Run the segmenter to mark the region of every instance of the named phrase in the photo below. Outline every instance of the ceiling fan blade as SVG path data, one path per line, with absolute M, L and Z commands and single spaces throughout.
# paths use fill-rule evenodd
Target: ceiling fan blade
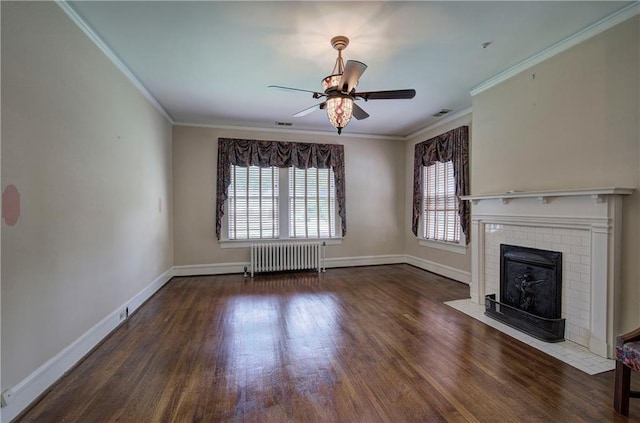
M 354 102 L 353 107 L 353 115 L 357 120 L 361 120 L 365 119 L 369 117 L 369 114 L 356 104 Z
M 366 102 L 368 100 L 389 99 L 412 99 L 416 95 L 416 91 L 413 89 L 406 89 L 402 90 L 376 91 L 367 92 L 355 93 L 355 97 L 363 98 Z
M 354 90 L 363 72 L 367 69 L 367 65 L 361 62 L 353 60 L 348 60 L 343 72 L 339 85 L 339 91 L 347 94 Z
M 321 103 L 317 104 L 302 110 L 292 115 L 292 117 L 301 117 L 306 115 L 309 114 L 317 109 L 324 109 L 326 105 L 326 101 Z
M 315 91 L 302 89 L 288 87 L 273 85 L 271 85 L 267 87 L 269 88 L 273 88 L 281 90 L 290 91 L 296 91 L 312 93 L 313 94 L 313 98 L 319 98 L 325 96 L 325 95 L 326 94 Z

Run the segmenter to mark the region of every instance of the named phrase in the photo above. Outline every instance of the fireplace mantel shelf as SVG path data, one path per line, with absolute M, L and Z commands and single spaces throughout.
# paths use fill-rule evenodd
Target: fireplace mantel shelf
M 608 187 L 606 188 L 576 189 L 562 190 L 538 191 L 510 191 L 503 193 L 461 196 L 462 200 L 469 200 L 476 205 L 479 201 L 486 200 L 500 200 L 503 204 L 507 204 L 511 200 L 521 198 L 537 198 L 540 202 L 544 204 L 548 203 L 549 198 L 558 197 L 581 196 L 588 196 L 594 199 L 595 203 L 602 203 L 605 195 L 631 195 L 635 189 L 631 188 Z
M 471 225 L 471 276 L 470 293 L 472 301 L 477 304 L 485 304 L 487 295 L 499 292 L 499 261 L 496 256 L 501 244 L 504 244 L 569 253 L 563 256 L 563 269 L 571 269 L 562 275 L 566 282 L 563 286 L 563 311 L 562 318 L 566 319 L 565 338 L 582 346 L 602 357 L 615 358 L 616 335 L 620 332 L 615 316 L 621 300 L 620 271 L 622 244 L 623 197 L 635 193 L 636 189 L 620 187 L 598 187 L 600 188 L 535 191 L 513 191 L 502 193 L 463 196 L 462 199 L 473 201 Z

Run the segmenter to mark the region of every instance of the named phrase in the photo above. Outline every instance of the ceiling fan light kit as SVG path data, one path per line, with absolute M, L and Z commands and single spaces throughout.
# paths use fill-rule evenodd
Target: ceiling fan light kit
M 349 122 L 352 116 L 359 120 L 365 119 L 370 116 L 354 102 L 359 99 L 367 100 L 392 99 L 410 99 L 414 97 L 416 92 L 412 89 L 403 90 L 377 91 L 357 93 L 356 88 L 360 78 L 368 66 L 360 61 L 349 60 L 345 67 L 342 56 L 342 51 L 349 45 L 349 39 L 345 36 L 336 36 L 331 39 L 331 46 L 339 52 L 331 75 L 324 78 L 321 82 L 324 92 L 320 92 L 272 85 L 268 87 L 296 91 L 311 92 L 315 100 L 326 96 L 326 100 L 319 104 L 315 105 L 293 114 L 293 117 L 302 117 L 317 109 L 326 109 L 328 119 L 341 135 L 342 130 Z
M 338 134 L 341 134 L 342 130 L 349 122 L 353 114 L 353 99 L 348 96 L 332 96 L 326 100 L 326 108 L 328 119 L 337 130 Z

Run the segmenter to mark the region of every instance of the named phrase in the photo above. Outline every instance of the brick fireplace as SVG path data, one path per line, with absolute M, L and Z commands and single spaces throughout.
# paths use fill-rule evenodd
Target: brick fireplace
M 619 284 L 622 196 L 633 193 L 633 189 L 617 188 L 594 189 L 529 192 L 510 192 L 502 194 L 468 196 L 463 198 L 472 201 L 472 226 L 471 230 L 472 264 L 471 300 L 477 304 L 484 304 L 485 295 L 494 294 L 500 302 L 500 245 L 505 244 L 562 252 L 562 318 L 566 319 L 564 338 L 583 346 L 599 356 L 612 358 L 618 329 L 618 316 L 615 312 L 618 308 L 620 292 Z

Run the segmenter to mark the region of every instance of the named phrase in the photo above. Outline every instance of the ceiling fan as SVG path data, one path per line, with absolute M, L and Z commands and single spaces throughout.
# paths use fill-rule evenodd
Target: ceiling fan
M 293 91 L 311 92 L 314 99 L 326 98 L 322 102 L 300 111 L 291 116 L 298 117 L 307 115 L 317 109 L 326 109 L 329 120 L 337 130 L 339 135 L 352 116 L 359 120 L 368 118 L 369 114 L 354 102 L 362 98 L 365 102 L 371 100 L 394 99 L 412 99 L 417 92 L 413 89 L 379 91 L 357 92 L 356 87 L 361 76 L 368 66 L 363 63 L 353 60 L 348 60 L 345 67 L 342 57 L 342 51 L 349 45 L 349 39 L 345 36 L 336 36 L 331 39 L 331 45 L 339 52 L 332 74 L 322 80 L 323 92 L 273 85 L 268 87 Z

